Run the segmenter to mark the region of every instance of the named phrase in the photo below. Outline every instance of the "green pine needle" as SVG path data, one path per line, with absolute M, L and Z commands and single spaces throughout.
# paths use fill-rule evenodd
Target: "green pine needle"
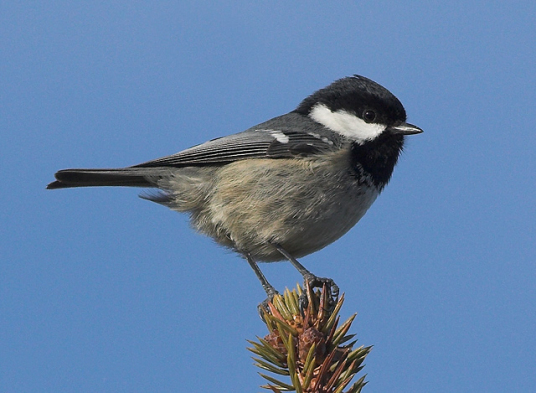
M 259 342 L 249 341 L 252 346 L 249 350 L 259 357 L 253 357 L 256 366 L 273 374 L 288 378 L 288 381 L 282 381 L 269 375 L 258 373 L 270 383 L 261 387 L 273 392 L 294 391 L 298 393 L 359 393 L 366 383 L 364 375 L 345 391 L 356 374 L 362 369 L 364 360 L 372 347 L 360 347 L 353 350 L 355 334 L 347 334 L 357 314 L 354 314 L 339 326 L 339 313 L 344 301 L 344 295 L 337 299 L 331 299 L 331 293 L 325 286 L 321 289 L 314 291 L 308 286 L 303 288 L 298 285 L 293 291 L 286 289 L 282 295 L 275 295 L 264 312 L 263 318 L 270 332 L 265 338 L 257 338 Z M 306 301 L 299 296 L 306 296 Z M 306 304 L 301 311 L 299 307 Z

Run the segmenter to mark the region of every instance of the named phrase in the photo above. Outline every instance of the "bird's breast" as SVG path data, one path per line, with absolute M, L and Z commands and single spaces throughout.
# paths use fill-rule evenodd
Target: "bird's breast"
M 348 165 L 348 152 L 338 152 L 320 159 L 301 160 L 291 159 L 257 159 L 240 161 L 223 167 L 218 174 L 200 230 L 210 235 L 222 244 L 233 247 L 242 252 L 248 252 L 256 259 L 262 261 L 282 260 L 281 255 L 269 244 L 276 241 L 295 257 L 300 257 L 321 249 L 341 237 L 361 219 L 378 195 L 377 189 L 360 181 Z

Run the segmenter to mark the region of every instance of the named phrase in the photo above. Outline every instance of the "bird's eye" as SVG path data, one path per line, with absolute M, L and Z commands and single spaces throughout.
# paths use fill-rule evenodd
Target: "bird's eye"
M 372 110 L 365 110 L 363 113 L 363 120 L 367 123 L 372 123 L 376 118 L 376 113 Z

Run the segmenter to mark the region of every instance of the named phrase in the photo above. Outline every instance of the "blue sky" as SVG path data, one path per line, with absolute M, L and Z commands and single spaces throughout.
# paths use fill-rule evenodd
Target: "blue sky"
M 245 340 L 266 334 L 255 307 L 265 296 L 251 269 L 239 258 L 189 229 L 186 217 L 138 198 L 136 189 L 90 189 L 46 191 L 45 186 L 62 167 L 122 167 L 170 154 L 212 138 L 236 132 L 293 109 L 305 96 L 339 78 L 357 73 L 370 77 L 390 89 L 405 105 L 409 120 L 426 131 L 411 138 L 388 187 L 359 224 L 338 242 L 301 260 L 313 273 L 333 277 L 347 297 L 342 317 L 359 312 L 353 328 L 362 345 L 375 345 L 364 366 L 368 381 L 365 392 L 528 392 L 536 386 L 536 337 L 535 155 L 536 83 L 536 4 L 532 1 L 410 1 L 377 1 L 348 2 L 128 2 L 5 2 L 0 5 L 0 162 L 3 176 L 0 207 L 0 392 L 256 392 L 262 381 L 252 364 Z M 295 285 L 301 278 L 287 263 L 261 265 L 271 282 L 280 289 Z

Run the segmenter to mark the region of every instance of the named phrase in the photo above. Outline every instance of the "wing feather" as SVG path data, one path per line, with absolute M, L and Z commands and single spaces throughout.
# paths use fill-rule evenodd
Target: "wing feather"
M 178 153 L 134 166 L 139 167 L 173 166 L 175 167 L 217 164 L 223 164 L 250 158 L 298 158 L 333 150 L 336 148 L 331 140 L 313 133 L 299 132 L 293 130 L 253 128 L 240 133 L 215 139 L 187 149 Z

